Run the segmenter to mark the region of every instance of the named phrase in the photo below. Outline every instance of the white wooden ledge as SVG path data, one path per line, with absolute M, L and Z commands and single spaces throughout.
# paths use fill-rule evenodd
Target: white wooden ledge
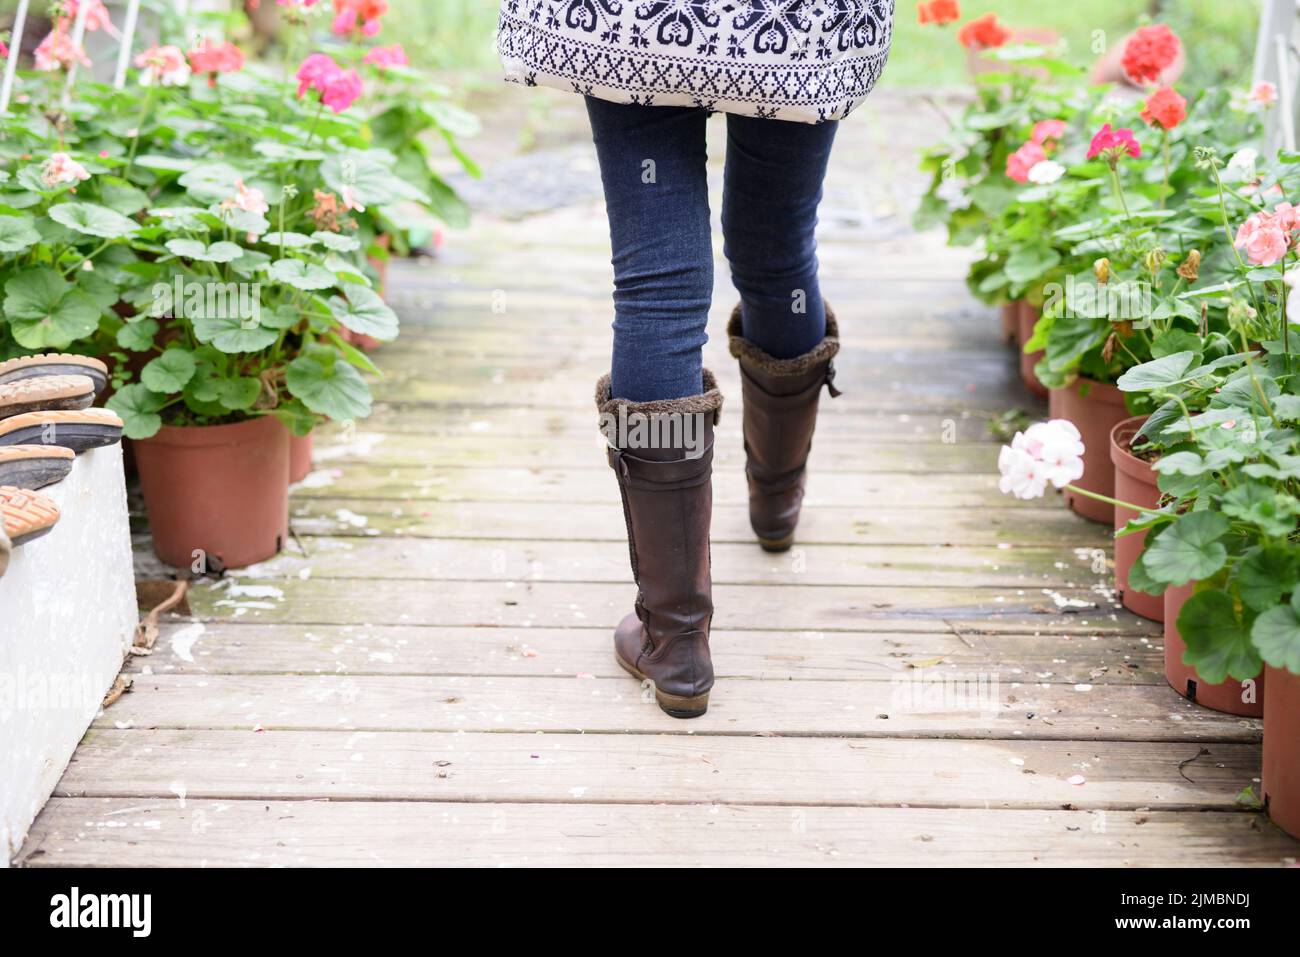
M 31 824 L 48 798 L 121 667 L 137 621 L 130 537 L 121 445 L 81 454 L 67 480 L 42 491 L 62 509 L 60 522 L 50 534 L 15 549 L 8 571 L 0 581 L 0 867 L 17 853 Z

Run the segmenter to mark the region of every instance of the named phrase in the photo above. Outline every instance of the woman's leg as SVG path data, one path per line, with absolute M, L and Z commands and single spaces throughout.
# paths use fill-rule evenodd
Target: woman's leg
M 741 300 L 728 325 L 731 353 L 739 360 L 744 402 L 743 422 L 751 524 L 761 545 L 769 551 L 784 551 L 792 546 L 804 496 L 806 471 L 822 387 L 834 381 L 833 359 L 840 347 L 837 323 L 822 301 L 817 274 L 815 230 L 823 180 L 836 131 L 835 123 L 812 125 L 730 116 L 723 218 L 727 255 Z
M 773 357 L 786 360 L 811 351 L 825 335 L 825 314 L 818 281 L 815 230 L 823 183 L 838 123 L 832 122 L 816 125 L 730 115 L 722 218 L 726 253 L 741 301 L 741 321 L 745 337 Z
M 587 105 L 606 198 L 615 273 L 615 319 L 611 378 L 614 397 L 639 402 L 681 398 L 702 393 L 701 357 L 713 285 L 713 265 L 706 165 L 705 111 L 697 109 L 618 104 L 588 97 Z
M 615 276 L 615 332 L 611 375 L 597 383 L 597 404 L 622 498 L 633 574 L 639 588 L 634 611 L 625 617 L 613 634 L 617 662 L 639 680 L 652 683 L 659 707 L 674 717 L 687 718 L 705 714 L 714 677 L 708 642 L 713 612 L 709 546 L 713 428 L 722 399 L 713 377 L 702 370 L 701 355 L 713 284 L 712 251 L 706 177 L 705 114 L 702 110 L 618 105 L 588 98 L 588 107 L 607 200 Z

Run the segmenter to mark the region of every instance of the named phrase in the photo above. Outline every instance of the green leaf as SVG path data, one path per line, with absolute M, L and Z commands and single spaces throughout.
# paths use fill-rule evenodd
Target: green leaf
M 220 202 L 236 195 L 239 181 L 248 178 L 227 163 L 215 162 L 199 164 L 186 172 L 179 179 L 180 184 L 197 203 L 205 205 Z
M 136 222 L 104 206 L 81 202 L 69 202 L 54 206 L 47 213 L 52 220 L 80 233 L 106 239 L 121 238 L 135 234 L 140 229 Z
M 272 345 L 279 337 L 276 331 L 264 328 L 259 324 L 233 316 L 206 316 L 192 320 L 195 336 L 200 342 L 212 345 L 223 353 L 234 354 L 257 352 Z
M 283 233 L 277 232 L 268 233 L 259 241 L 272 246 L 282 246 L 288 249 L 306 248 L 312 246 L 314 242 L 313 237 L 297 232 L 287 231 Z
M 268 278 L 304 290 L 321 290 L 336 286 L 336 278 L 333 273 L 318 265 L 310 264 L 294 259 L 281 259 L 272 263 L 268 270 Z
M 324 349 L 300 356 L 287 366 L 286 383 L 291 393 L 302 401 L 310 410 L 338 422 L 350 421 L 367 416 L 372 408 L 369 389 L 360 373 L 350 365 L 337 360 L 332 350 Z
M 325 231 L 318 231 L 313 233 L 311 238 L 331 251 L 345 253 L 358 250 L 362 244 L 356 237 Z
M 1201 358 L 1198 352 L 1184 351 L 1162 357 L 1132 368 L 1125 372 L 1117 382 L 1118 387 L 1124 392 L 1149 392 L 1168 388 L 1185 380 L 1186 375 L 1195 367 Z
M 121 348 L 134 352 L 144 352 L 153 347 L 159 328 L 159 323 L 153 318 L 145 317 L 124 324 L 118 331 L 116 335 L 116 341 Z
M 19 216 L 0 216 L 0 253 L 23 252 L 40 242 L 40 234 L 34 229 L 34 220 L 31 216 L 21 215 Z
M 1259 615 L 1251 630 L 1252 641 L 1263 660 L 1274 667 L 1287 670 L 1300 676 L 1300 614 L 1295 606 L 1297 600 L 1294 596 L 1291 604 L 1278 605 Z
M 1266 485 L 1254 481 L 1235 488 L 1226 493 L 1223 499 L 1222 510 L 1226 515 L 1257 526 L 1266 536 L 1278 538 L 1288 535 L 1296 529 L 1297 510 L 1295 500 L 1287 495 L 1278 493 Z
M 65 349 L 77 340 L 88 336 L 97 329 L 101 310 L 90 296 L 74 288 L 54 269 L 43 267 L 25 271 L 10 279 L 5 286 L 4 312 L 9 321 L 14 340 L 27 349 Z
M 1227 549 L 1220 541 L 1230 529 L 1230 523 L 1226 517 L 1216 512 L 1192 512 L 1181 516 L 1147 543 L 1143 556 L 1146 569 L 1152 579 L 1174 585 L 1183 585 L 1194 580 L 1206 579 L 1220 569 L 1227 561 Z
M 1221 590 L 1204 590 L 1196 593 L 1185 603 L 1177 621 L 1178 631 L 1187 647 L 1183 662 L 1193 666 L 1202 680 L 1210 684 L 1223 684 L 1229 676 L 1241 682 L 1256 678 L 1262 669 L 1260 654 L 1252 642 L 1250 633 L 1238 617 L 1232 598 Z
M 165 246 L 173 255 L 189 260 L 216 263 L 228 263 L 240 258 L 244 253 L 243 248 L 233 242 L 219 241 L 209 246 L 199 240 L 178 238 L 166 241 Z
M 1055 249 L 1045 244 L 1036 244 L 1031 246 L 1023 246 L 1015 250 L 1005 263 L 1004 270 L 1011 281 L 1017 285 L 1023 287 L 1044 275 L 1060 263 L 1062 257 Z
M 128 217 L 148 208 L 151 202 L 148 194 L 126 181 L 116 177 L 101 177 L 97 182 L 99 186 L 100 198 L 103 205 L 120 214 Z
M 398 316 L 375 292 L 366 287 L 354 284 L 344 284 L 343 291 L 345 296 L 333 296 L 329 303 L 330 310 L 338 321 L 352 332 L 370 335 L 382 341 L 390 341 L 398 337 Z
M 1300 558 L 1292 549 L 1284 546 L 1272 545 L 1253 548 L 1236 568 L 1235 580 L 1243 602 L 1256 611 L 1263 611 L 1276 605 L 1284 595 L 1293 592 L 1300 577 Z
M 237 377 L 217 380 L 217 399 L 223 407 L 232 411 L 239 411 L 246 410 L 252 407 L 260 395 L 262 386 L 261 380 L 255 377 Z
M 166 394 L 180 393 L 193 378 L 197 367 L 195 359 L 189 352 L 181 348 L 170 348 L 148 363 L 141 372 L 141 382 L 152 392 Z
M 162 426 L 160 412 L 166 403 L 166 398 L 150 392 L 144 385 L 137 383 L 126 386 L 115 393 L 106 404 L 108 408 L 118 414 L 124 422 L 124 434 L 131 439 L 146 439 L 156 434 Z

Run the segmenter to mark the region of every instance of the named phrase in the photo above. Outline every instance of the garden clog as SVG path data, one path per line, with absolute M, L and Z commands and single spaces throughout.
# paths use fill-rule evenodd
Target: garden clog
M 93 405 L 95 397 L 95 382 L 85 375 L 51 375 L 24 379 L 0 385 L 0 420 L 29 412 L 57 410 L 81 410 Z
M 0 364 L 0 386 L 36 377 L 75 375 L 88 376 L 93 382 L 96 395 L 103 390 L 108 382 L 108 368 L 101 360 L 91 357 L 69 354 L 50 354 L 16 358 Z
M 0 486 L 13 486 L 31 489 L 39 489 L 62 481 L 71 471 L 75 458 L 74 450 L 56 445 L 15 445 L 11 446 L 0 446 Z
M 31 412 L 0 421 L 0 446 L 13 445 L 54 445 L 71 449 L 77 453 L 118 443 L 122 438 L 123 420 L 108 409 L 89 408 L 80 410 Z
M 11 487 L 0 487 L 0 523 L 13 548 L 37 539 L 52 530 L 58 521 L 60 514 L 58 506 L 49 498 L 32 491 Z

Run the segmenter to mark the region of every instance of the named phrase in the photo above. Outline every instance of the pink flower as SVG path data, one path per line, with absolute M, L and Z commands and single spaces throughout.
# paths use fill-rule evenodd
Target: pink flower
M 89 67 L 91 62 L 84 50 L 77 44 L 73 42 L 69 34 L 57 27 L 43 39 L 34 52 L 34 61 L 38 70 L 51 72 L 70 67 L 74 63 Z
M 1286 232 L 1290 233 L 1300 230 L 1300 209 L 1288 202 L 1278 203 L 1273 212 L 1277 220 L 1278 226 Z
M 182 86 L 189 82 L 191 74 L 184 52 L 174 45 L 161 45 L 155 44 L 134 59 L 134 65 L 141 70 L 140 84 L 147 87 L 157 84 L 164 86 Z
M 237 72 L 243 68 L 245 61 L 244 53 L 230 41 L 217 44 L 206 38 L 188 52 L 189 63 L 194 72 L 209 75 L 209 86 L 216 86 L 218 74 Z
M 322 103 L 339 114 L 348 108 L 361 96 L 363 89 L 361 78 L 355 70 L 344 70 L 329 56 L 317 53 L 309 56 L 301 65 L 296 75 L 299 81 L 298 96 L 303 97 L 310 89 L 320 93 Z
M 1236 248 L 1245 250 L 1248 260 L 1253 264 L 1263 266 L 1274 265 L 1284 258 L 1290 246 L 1290 237 L 1275 214 L 1267 212 L 1258 212 L 1249 217 L 1239 228 L 1234 244 Z M 1294 215 L 1288 211 L 1287 216 Z
M 372 49 L 365 55 L 363 62 L 374 66 L 382 70 L 392 67 L 404 67 L 409 65 L 409 60 L 401 44 L 397 44 L 387 47 L 376 47 Z
M 347 109 L 362 95 L 363 87 L 361 78 L 356 70 L 350 69 L 346 71 L 339 71 L 326 78 L 321 98 L 323 103 L 337 114 Z
M 1048 483 L 1059 489 L 1084 475 L 1083 453 L 1085 449 L 1079 430 L 1068 420 L 1057 419 L 1032 425 L 1025 432 L 1016 434 L 1011 445 L 1002 447 L 998 463 L 1001 476 L 999 487 L 1002 492 L 1025 500 L 1042 497 Z
M 1042 120 L 1034 125 L 1031 138 L 1032 142 L 1048 147 L 1048 143 L 1061 140 L 1067 128 L 1067 123 L 1063 120 L 1057 119 Z
M 88 6 L 85 23 L 86 30 L 91 31 L 104 30 L 115 39 L 121 36 L 112 23 L 111 18 L 102 0 L 87 0 Z M 80 0 L 63 0 L 62 9 L 65 15 L 57 20 L 57 26 L 67 28 L 75 22 Z
M 1272 82 L 1262 81 L 1255 84 L 1248 96 L 1249 100 L 1264 106 L 1270 106 L 1276 103 L 1278 98 L 1278 92 L 1277 88 Z
M 91 174 L 80 164 L 71 158 L 67 152 L 59 152 L 51 155 L 49 159 L 42 165 L 42 181 L 50 188 L 66 183 L 72 183 L 88 180 Z
M 1088 160 L 1101 156 L 1114 168 L 1125 154 L 1137 158 L 1141 156 L 1142 150 L 1131 129 L 1126 128 L 1115 130 L 1107 122 L 1094 137 L 1087 153 Z
M 331 57 L 322 53 L 315 53 L 308 56 L 300 66 L 296 74 L 299 84 L 297 96 L 301 98 L 310 90 L 323 91 L 323 84 L 326 77 L 333 73 L 338 72 L 340 68 Z
M 1043 146 L 1036 142 L 1030 141 L 1024 144 L 1008 158 L 1006 169 L 1006 175 L 1018 183 L 1027 183 L 1030 170 L 1048 158 Z
M 237 192 L 235 197 L 224 200 L 221 205 L 226 210 L 237 209 L 247 212 L 258 214 L 265 214 L 270 210 L 264 194 L 261 190 L 248 187 L 242 179 L 236 182 Z
M 0 59 L 7 59 L 9 54 L 9 49 L 2 39 L 0 41 Z
M 346 36 L 359 29 L 364 36 L 371 37 L 377 35 L 381 28 L 380 19 L 388 10 L 387 0 L 334 0 L 335 17 L 331 27 L 333 33 L 340 36 Z
M 357 200 L 353 187 L 349 185 L 345 185 L 342 190 L 342 200 L 346 210 L 351 211 L 364 212 L 366 207 Z

